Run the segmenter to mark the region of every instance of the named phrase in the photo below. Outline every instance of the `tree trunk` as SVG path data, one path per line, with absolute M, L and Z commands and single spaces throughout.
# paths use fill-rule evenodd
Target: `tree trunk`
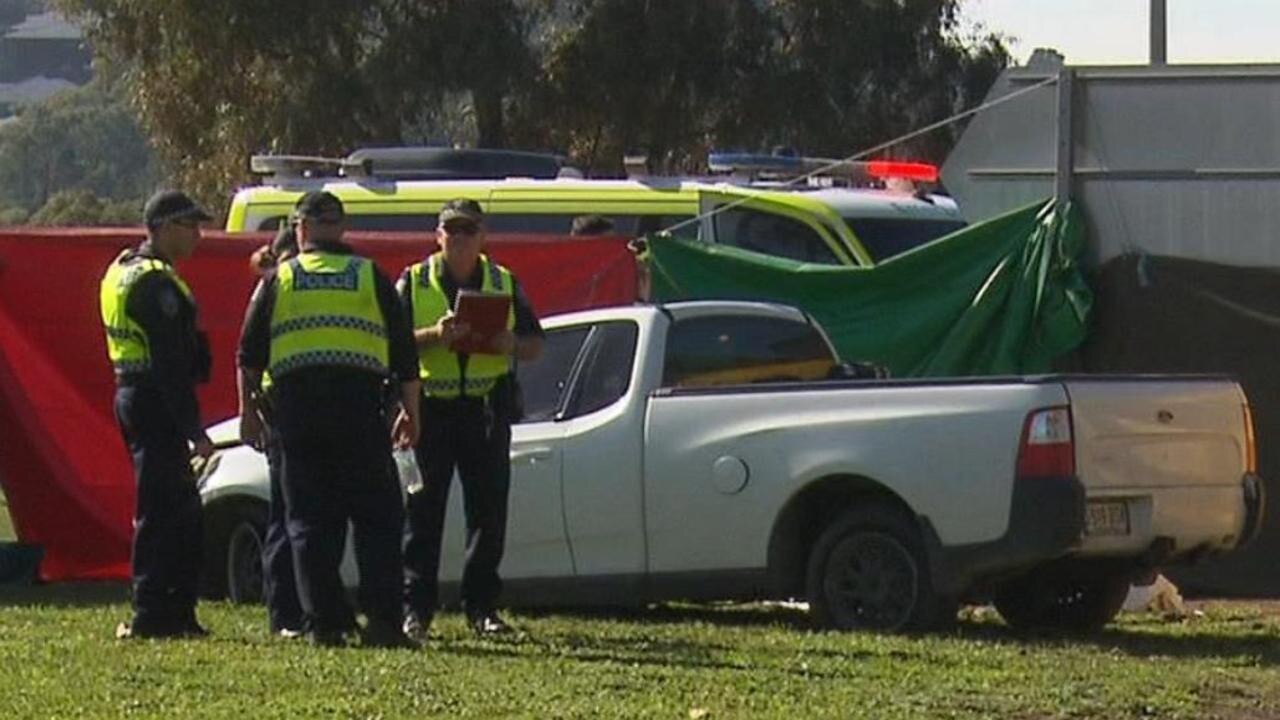
M 503 100 L 502 93 L 495 88 L 482 88 L 478 87 L 472 89 L 472 96 L 478 135 L 477 146 L 485 148 L 504 148 L 506 144 L 503 110 Z

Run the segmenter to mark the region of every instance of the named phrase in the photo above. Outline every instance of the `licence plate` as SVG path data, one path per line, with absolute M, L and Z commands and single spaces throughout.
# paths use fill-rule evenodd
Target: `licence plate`
M 1125 535 L 1129 534 L 1130 528 L 1128 504 L 1123 501 L 1095 501 L 1086 503 L 1085 534 L 1090 536 Z

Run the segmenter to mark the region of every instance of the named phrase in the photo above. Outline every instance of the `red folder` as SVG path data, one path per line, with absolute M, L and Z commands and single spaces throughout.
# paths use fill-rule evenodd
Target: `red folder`
M 453 341 L 450 347 L 453 352 L 473 354 L 493 354 L 492 345 L 496 335 L 506 329 L 511 300 L 509 295 L 500 293 L 489 293 L 470 290 L 459 290 L 455 304 L 455 312 L 458 322 L 465 323 L 469 328 L 468 334 Z

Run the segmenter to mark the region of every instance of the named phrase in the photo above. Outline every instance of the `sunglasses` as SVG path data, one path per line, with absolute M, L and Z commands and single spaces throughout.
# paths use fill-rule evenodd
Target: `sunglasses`
M 443 226 L 445 231 L 452 235 L 476 235 L 479 231 L 479 226 L 475 223 L 467 221 L 448 221 Z

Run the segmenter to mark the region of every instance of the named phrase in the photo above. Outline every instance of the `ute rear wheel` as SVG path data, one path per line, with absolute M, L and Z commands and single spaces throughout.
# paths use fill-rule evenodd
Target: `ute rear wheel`
M 955 619 L 956 601 L 936 595 L 916 524 L 896 507 L 885 503 L 873 503 L 848 510 L 821 534 L 810 555 L 806 584 L 812 617 L 818 626 L 842 630 L 904 631 L 934 629 Z
M 1042 629 L 1081 633 L 1098 631 L 1112 620 L 1122 607 L 1131 583 L 1130 573 L 1113 569 L 1095 569 L 1073 564 L 1054 564 L 1038 569 L 1005 583 L 995 595 L 994 604 L 1007 623 L 1014 628 L 1025 630 Z

